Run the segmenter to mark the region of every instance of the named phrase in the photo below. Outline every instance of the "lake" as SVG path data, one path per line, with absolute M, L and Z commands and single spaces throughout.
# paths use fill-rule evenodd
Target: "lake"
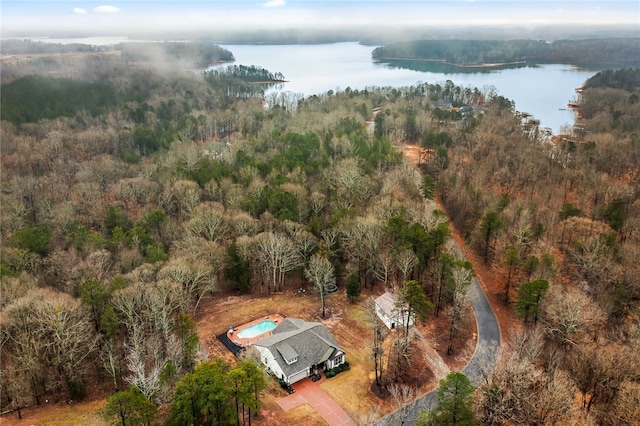
M 565 126 L 573 125 L 574 113 L 566 109 L 567 104 L 576 98 L 575 88 L 581 87 L 585 81 L 598 71 L 560 64 L 550 64 L 488 71 L 484 70 L 444 70 L 435 63 L 431 72 L 425 62 L 420 62 L 420 70 L 408 69 L 406 61 L 398 61 L 393 64 L 373 62 L 371 52 L 377 46 L 365 46 L 355 42 L 329 44 L 267 45 L 238 45 L 220 44 L 234 54 L 237 65 L 256 65 L 273 72 L 281 72 L 288 82 L 281 86 L 270 90 L 287 91 L 307 96 L 324 93 L 330 90 L 341 91 L 347 88 L 362 90 L 368 87 L 398 87 L 414 85 L 418 83 L 443 84 L 448 79 L 458 86 L 482 89 L 491 86 L 495 87 L 497 93 L 514 101 L 518 111 L 529 113 L 541 121 L 541 127 L 548 127 L 556 134 Z

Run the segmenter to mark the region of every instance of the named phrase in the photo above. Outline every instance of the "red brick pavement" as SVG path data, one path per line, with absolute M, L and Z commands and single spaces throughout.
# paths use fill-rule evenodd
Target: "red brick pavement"
M 355 426 L 355 423 L 337 403 L 318 386 L 325 381 L 326 377 L 323 375 L 321 381 L 315 382 L 308 378 L 294 384 L 293 388 L 297 391 L 279 400 L 278 403 L 285 412 L 299 405 L 306 402 L 310 404 L 314 410 L 320 414 L 330 426 Z

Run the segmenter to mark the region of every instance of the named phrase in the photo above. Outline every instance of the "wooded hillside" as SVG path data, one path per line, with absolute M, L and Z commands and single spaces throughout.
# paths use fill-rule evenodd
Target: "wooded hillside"
M 372 55 L 373 59 L 405 59 L 445 61 L 452 64 L 463 65 L 505 63 L 526 61 L 532 63 L 559 63 L 581 65 L 606 64 L 624 64 L 637 65 L 640 61 L 640 48 L 637 39 L 595 39 L 591 40 L 560 40 L 549 42 L 542 40 L 425 40 L 393 43 L 374 49 Z
M 501 350 L 501 360 L 478 391 L 474 414 L 484 423 L 530 423 L 633 424 L 638 417 L 640 367 L 638 314 L 640 263 L 640 147 L 630 123 L 637 121 L 637 89 L 588 89 L 581 94 L 580 108 L 591 111 L 571 133 L 552 140 L 516 112 L 513 103 L 494 92 L 427 84 L 404 88 L 347 89 L 301 99 L 292 93 L 273 96 L 267 109 L 259 92 L 240 91 L 237 78 L 134 66 L 114 71 L 102 66 L 76 76 L 73 88 L 100 88 L 117 95 L 112 102 L 49 104 L 47 113 L 36 113 L 43 105 L 24 102 L 18 115 L 13 90 L 29 91 L 29 85 L 3 86 L 2 156 L 0 344 L 2 408 L 14 409 L 50 401 L 87 399 L 99 389 L 137 401 L 139 409 L 166 408 L 175 422 L 189 388 L 230 377 L 233 368 L 216 360 L 193 369 L 209 355 L 201 351 L 193 319 L 204 300 L 216 300 L 219 294 L 251 294 L 257 301 L 273 292 L 291 290 L 292 282 L 313 285 L 311 264 L 333 268 L 338 286 L 350 286 L 356 304 L 361 288 L 397 287 L 422 314 L 446 312 L 452 334 L 460 324 L 463 294 L 471 279 L 470 265 L 458 258 L 450 243 L 449 221 L 499 279 L 490 285 L 521 328 Z M 414 375 L 400 338 L 382 384 L 410 382 Z M 222 408 L 235 403 L 222 384 L 207 409 L 234 423 L 238 415 Z M 398 148 L 407 142 L 421 145 L 422 179 L 404 161 Z M 449 113 L 434 106 L 453 99 L 475 106 L 478 112 Z M 72 83 L 54 78 L 37 78 L 44 92 Z M 437 197 L 448 214 L 429 209 L 423 199 Z M 616 90 L 614 98 L 591 97 L 591 90 Z M 14 101 L 5 104 L 5 86 Z
M 18 78 L 31 75 L 62 77 L 93 82 L 104 79 L 111 80 L 119 71 L 126 74 L 135 69 L 158 68 L 164 70 L 204 69 L 215 64 L 234 61 L 233 53 L 217 45 L 191 42 L 135 42 L 104 46 L 97 46 L 75 43 L 68 44 L 50 43 L 11 39 L 3 41 L 0 50 L 2 54 L 2 84 L 8 83 Z

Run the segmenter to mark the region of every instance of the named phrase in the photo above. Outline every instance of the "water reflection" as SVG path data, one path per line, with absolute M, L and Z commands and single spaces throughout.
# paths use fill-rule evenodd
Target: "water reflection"
M 459 66 L 439 61 L 390 59 L 388 60 L 376 60 L 375 63 L 379 64 L 383 64 L 390 69 L 404 69 L 422 72 L 452 74 L 484 74 L 498 72 L 502 70 L 523 68 L 535 65 L 523 62 L 495 65 L 471 66 Z

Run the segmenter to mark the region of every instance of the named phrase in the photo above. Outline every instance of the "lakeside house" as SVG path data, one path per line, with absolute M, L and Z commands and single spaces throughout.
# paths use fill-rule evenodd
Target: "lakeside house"
M 405 327 L 407 320 L 406 309 L 401 305 L 398 304 L 397 295 L 391 292 L 386 292 L 375 299 L 375 310 L 377 315 L 389 329 L 394 329 L 397 327 Z M 411 315 L 408 319 L 408 325 L 410 326 L 414 324 L 415 316 Z
M 261 361 L 266 368 L 267 372 L 274 375 L 288 384 L 292 384 L 314 374 L 337 367 L 345 362 L 345 353 L 324 325 L 316 322 L 308 322 L 301 319 L 291 318 L 286 318 L 273 329 L 272 335 L 256 342 L 251 346 L 259 352 Z

